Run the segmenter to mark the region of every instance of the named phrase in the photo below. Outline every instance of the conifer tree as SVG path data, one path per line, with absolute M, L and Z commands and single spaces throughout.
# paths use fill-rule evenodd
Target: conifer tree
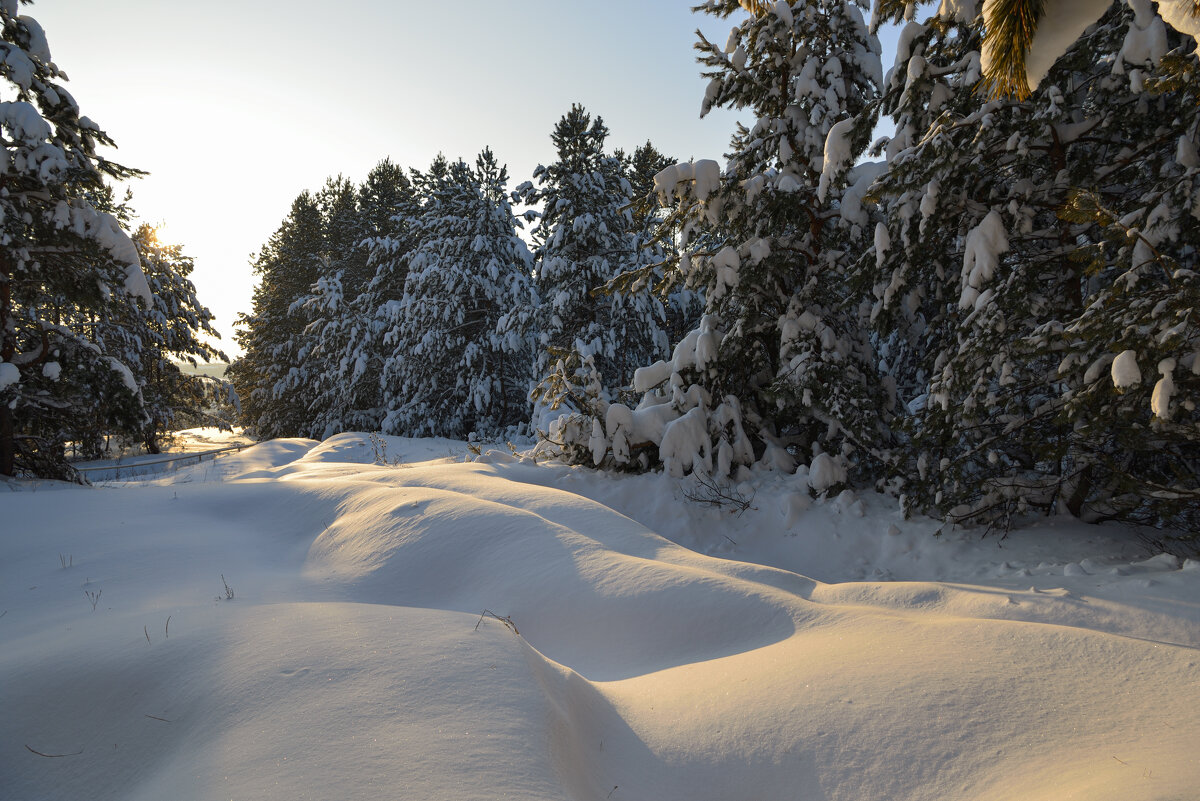
M 630 384 L 634 369 L 660 356 L 666 346 L 661 305 L 646 293 L 599 293 L 602 288 L 619 275 L 638 266 L 638 239 L 631 212 L 632 189 L 623 172 L 619 158 L 604 153 L 608 130 L 599 116 L 594 120 L 581 105 L 574 105 L 555 127 L 551 136 L 558 160 L 535 170 L 534 181 L 520 185 L 514 194 L 525 203 L 543 207 L 533 234 L 535 263 L 534 280 L 540 302 L 534 313 L 538 342 L 533 374 L 539 380 L 553 374 L 557 362 L 574 351 L 580 359 L 592 358 L 605 388 L 614 389 Z
M 406 237 L 406 215 L 413 205 L 412 185 L 402 169 L 385 159 L 374 168 L 356 191 L 354 218 L 342 226 L 353 235 L 340 246 L 331 241 L 329 248 L 330 267 L 292 311 L 309 319 L 305 334 L 310 339 L 308 379 L 315 393 L 310 409 L 310 430 L 313 437 L 324 438 L 345 430 L 379 430 L 384 415 L 380 377 L 386 347 L 381 343 L 383 319 L 380 308 L 402 296 L 403 276 L 391 273 Z M 342 214 L 330 214 L 326 226 L 334 226 Z
M 713 0 L 695 8 L 722 18 L 744 15 L 722 48 L 701 36 L 697 48 L 710 80 L 701 114 L 718 105 L 752 109 L 757 122 L 750 128 L 738 126 L 726 170 L 709 160 L 679 164 L 656 175 L 655 188 L 677 204 L 669 225 L 680 225 L 682 254 L 667 284 L 703 288 L 707 310 L 698 328 L 677 344 L 673 358 L 642 373 L 637 390 L 653 389 L 637 411 L 663 406 L 669 424 L 643 430 L 623 411 L 610 412 L 604 428 L 616 462 L 625 462 L 628 439 L 657 439 L 658 456 L 674 474 L 693 469 L 724 473 L 761 455 L 783 468 L 827 450 L 839 461 L 849 449 L 868 456 L 881 438 L 886 400 L 877 388 L 872 351 L 844 281 L 853 248 L 866 234 L 866 216 L 859 199 L 871 171 L 851 168 L 866 146 L 873 122 L 872 107 L 880 83 L 879 46 L 855 5 L 837 0 L 806 3 L 779 2 L 747 16 L 740 2 Z
M 977 90 L 980 19 L 947 14 L 906 26 L 886 102 L 897 119 L 898 135 L 889 146 L 889 171 L 876 187 L 887 220 L 861 267 L 873 277 L 874 317 L 886 342 L 884 351 L 909 414 L 909 443 L 897 472 L 919 477 L 905 486 L 906 502 L 917 508 L 936 508 L 950 520 L 1004 523 L 1023 508 L 1066 509 L 1090 519 L 1115 518 L 1194 528 L 1198 505 L 1194 409 L 1180 399 L 1193 381 L 1197 331 L 1190 318 L 1197 290 L 1193 275 L 1197 168 L 1193 41 L 1169 36 L 1148 2 L 1115 5 L 1052 69 L 1027 101 L 1000 99 L 982 104 Z
M 334 411 L 341 403 L 335 377 L 344 352 L 341 333 L 349 302 L 361 291 L 368 259 L 367 231 L 357 205 L 357 188 L 346 177 L 329 178 L 314 198 L 321 221 L 318 276 L 308 291 L 295 298 L 289 307 L 289 315 L 294 318 L 293 333 L 284 349 L 295 355 L 296 365 L 276 384 L 275 393 L 305 404 L 299 433 L 309 436 L 322 436 Z
M 322 274 L 323 219 L 313 195 L 305 191 L 296 198 L 287 217 L 251 264 L 260 281 L 254 292 L 252 313 L 239 316 L 240 329 L 235 336 L 245 353 L 231 366 L 230 374 L 242 404 L 243 422 L 261 438 L 297 436 L 308 431 L 308 407 L 313 397 L 309 387 L 287 382 L 300 366 L 302 336 L 306 325 L 302 317 L 289 313 L 294 304 L 306 295 Z
M 679 257 L 675 249 L 678 229 L 664 224 L 670 216 L 654 186 L 654 177 L 665 169 L 674 165 L 677 161 L 661 153 L 648 141 L 634 150 L 625 166 L 633 197 L 633 247 L 635 255 L 633 271 L 640 277 L 627 285 L 617 279 L 628 291 L 651 292 L 663 285 L 665 264 Z M 664 318 L 662 326 L 666 343 L 677 342 L 698 323 L 704 307 L 702 292 L 677 282 L 662 299 Z M 643 266 L 651 267 L 651 272 L 644 275 Z
M 68 323 L 94 318 L 114 294 L 129 294 L 148 304 L 151 298 L 136 249 L 113 215 L 98 209 L 94 201 L 104 194 L 104 180 L 129 178 L 136 172 L 104 159 L 96 148 L 113 143 L 89 118 L 81 116 L 77 103 L 60 83 L 65 77 L 52 60 L 43 30 L 33 18 L 19 15 L 17 0 L 0 1 L 0 76 L 10 98 L 0 103 L 0 155 L 3 189 L 0 193 L 0 475 L 12 476 L 19 471 L 50 477 L 71 477 L 63 447 L 71 429 L 83 418 L 126 429 L 137 425 L 143 415 L 137 386 L 127 366 L 100 350 Z
M 212 402 L 210 382 L 202 377 L 183 373 L 177 362 L 185 361 L 196 367 L 197 359 L 227 361 L 227 357 L 202 337 L 220 338 L 212 325 L 213 315 L 200 301 L 189 277 L 194 268 L 193 258 L 183 254 L 182 245 L 160 243 L 153 228 L 143 223 L 133 235 L 153 297 L 150 308 L 127 302 L 116 319 L 140 344 L 136 358 L 128 361 L 141 389 L 147 420 L 140 434 L 144 446 L 149 453 L 160 453 L 162 439 L 177 419 L 204 420 L 227 426 L 230 421 L 212 418 L 204 411 Z
M 382 424 L 385 432 L 417 436 L 464 437 L 474 432 L 492 436 L 527 418 L 524 397 L 529 380 L 523 367 L 529 355 L 519 342 L 497 333 L 501 317 L 527 292 L 528 250 L 516 233 L 519 226 L 505 195 L 507 172 L 488 149 L 478 157 L 474 170 L 461 160 L 450 164 L 440 157 L 417 182 L 424 201 L 414 220 L 415 247 L 407 256 L 407 276 L 402 300 L 390 307 L 395 325 L 385 340 L 397 343 L 381 374 L 389 411 Z

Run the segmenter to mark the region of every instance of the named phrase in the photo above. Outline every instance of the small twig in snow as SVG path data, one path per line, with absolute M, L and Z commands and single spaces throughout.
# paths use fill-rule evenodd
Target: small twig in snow
M 738 516 L 750 508 L 754 498 L 754 492 L 747 496 L 741 492 L 738 488 L 699 473 L 693 473 L 698 488 L 682 490 L 684 498 L 690 501 L 718 507 L 728 507 L 734 510 Z
M 485 609 L 481 614 L 480 618 L 474 630 L 477 631 L 482 622 L 485 617 L 490 617 L 501 622 L 515 634 L 519 635 L 519 631 L 510 616 L 500 616 L 489 610 Z
M 65 754 L 49 754 L 38 751 L 32 748 L 27 744 L 25 744 L 26 749 L 36 755 L 47 758 L 60 758 L 78 755 L 83 753 L 83 749 L 77 752 Z

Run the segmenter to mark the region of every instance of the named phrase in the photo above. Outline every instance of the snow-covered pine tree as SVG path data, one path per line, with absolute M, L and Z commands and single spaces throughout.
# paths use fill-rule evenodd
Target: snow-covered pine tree
M 75 422 L 84 417 L 122 428 L 134 427 L 143 415 L 136 385 L 128 368 L 86 340 L 68 321 L 94 318 L 115 293 L 134 295 L 147 305 L 151 299 L 136 249 L 114 216 L 98 209 L 92 200 L 104 194 L 104 180 L 129 178 L 136 173 L 101 157 L 97 147 L 113 144 L 94 122 L 80 114 L 78 105 L 60 82 L 66 79 L 51 58 L 44 31 L 32 17 L 19 15 L 18 0 L 0 0 L 0 186 L 0 475 L 12 476 L 19 471 L 47 477 L 71 477 L 62 446 Z
M 415 212 L 419 205 L 414 186 L 404 170 L 385 159 L 373 169 L 359 191 L 359 212 L 368 233 L 362 244 L 368 252 L 362 281 L 351 275 L 349 287 L 353 294 L 345 294 L 341 313 L 322 332 L 322 347 L 341 354 L 336 371 L 327 377 L 321 389 L 329 398 L 323 406 L 325 417 L 314 420 L 314 435 L 329 436 L 343 430 L 375 431 L 380 429 L 386 412 L 383 395 L 382 372 L 384 363 L 392 353 L 395 342 L 386 342 L 385 338 L 392 327 L 393 314 L 403 294 L 409 252 L 413 246 Z
M 379 310 L 402 296 L 404 274 L 392 273 L 406 250 L 407 215 L 415 202 L 412 185 L 402 168 L 385 159 L 373 168 L 357 191 L 354 218 L 343 225 L 340 249 L 328 232 L 330 265 L 308 294 L 293 306 L 293 311 L 309 320 L 305 335 L 310 338 L 308 376 L 315 397 L 310 405 L 310 435 L 322 439 L 345 430 L 378 431 L 384 415 L 380 376 L 386 348 L 381 341 L 384 317 Z M 328 215 L 327 229 L 347 215 L 336 213 Z
M 743 15 L 724 48 L 701 37 L 697 47 L 710 81 L 701 114 L 717 106 L 752 109 L 757 122 L 735 132 L 727 170 L 708 160 L 676 165 L 656 175 L 656 190 L 678 201 L 669 225 L 680 224 L 682 254 L 670 281 L 704 289 L 707 311 L 698 328 L 680 342 L 671 361 L 656 364 L 639 374 L 635 389 L 651 390 L 637 410 L 610 411 L 605 428 L 615 462 L 627 461 L 630 447 L 651 442 L 672 474 L 691 469 L 724 473 L 759 456 L 784 469 L 818 455 L 815 486 L 824 491 L 845 478 L 845 453 L 868 456 L 882 437 L 886 400 L 878 386 L 870 345 L 844 279 L 854 250 L 869 232 L 860 199 L 871 170 L 853 165 L 867 145 L 873 123 L 872 105 L 880 84 L 879 46 L 855 5 L 841 0 L 764 4 L 750 15 L 736 0 L 712 0 L 695 8 L 722 18 Z
M 631 186 L 634 203 L 632 208 L 635 263 L 633 271 L 638 274 L 627 286 L 622 282 L 622 291 L 652 291 L 663 285 L 665 264 L 679 257 L 675 248 L 678 230 L 663 225 L 669 214 L 654 186 L 654 177 L 678 161 L 661 153 L 651 142 L 647 142 L 635 149 L 625 164 L 626 174 Z M 662 300 L 665 317 L 663 330 L 667 343 L 677 342 L 698 324 L 704 308 L 703 296 L 701 291 L 676 283 Z M 646 273 L 642 266 L 653 268 Z
M 474 170 L 462 160 L 450 164 L 440 156 L 416 182 L 424 202 L 415 219 L 416 245 L 407 257 L 407 275 L 403 299 L 390 306 L 394 326 L 384 340 L 396 343 L 390 358 L 383 364 L 382 378 L 388 413 L 383 422 L 384 432 L 403 435 L 465 437 L 474 432 L 491 437 L 528 418 L 525 394 L 529 379 L 521 364 L 529 357 L 521 342 L 498 334 L 498 322 L 527 292 L 529 251 L 516 232 L 519 226 L 504 192 L 508 174 L 488 149 L 478 157 Z
M 252 312 L 239 316 L 239 329 L 235 337 L 245 352 L 231 367 L 229 373 L 241 401 L 244 424 L 262 438 L 296 436 L 307 431 L 311 417 L 307 410 L 313 397 L 306 386 L 286 387 L 286 378 L 300 367 L 298 347 L 305 325 L 302 319 L 288 312 L 297 300 L 307 295 L 322 273 L 323 222 L 320 208 L 311 193 L 305 192 L 296 198 L 287 217 L 250 265 L 260 280 L 254 292 Z
M 953 521 L 1003 522 L 1021 508 L 1065 508 L 1089 518 L 1113 517 L 1194 528 L 1198 505 L 1195 411 L 1175 397 L 1196 379 L 1195 276 L 1196 130 L 1194 42 L 1170 34 L 1147 2 L 1116 5 L 1059 60 L 1027 101 L 982 100 L 977 88 L 981 22 L 973 7 L 948 5 L 926 23 L 907 22 L 886 102 L 897 119 L 898 136 L 889 145 L 889 171 L 876 187 L 888 219 L 860 267 L 873 276 L 876 320 L 910 420 L 911 442 L 898 472 L 919 477 L 905 485 L 906 501 L 917 508 L 936 508 Z M 1152 390 L 1142 373 L 1160 376 Z
M 330 427 L 329 422 L 343 406 L 338 377 L 340 363 L 344 357 L 343 323 L 348 313 L 350 302 L 362 291 L 368 262 L 368 232 L 357 205 L 358 189 L 344 176 L 328 179 L 315 198 L 321 221 L 320 266 L 317 279 L 307 292 L 293 300 L 288 312 L 295 320 L 295 331 L 284 350 L 295 354 L 296 364 L 276 386 L 275 393 L 305 403 L 301 434 L 321 438 Z
M 1025 99 L 1039 84 L 1057 59 L 1064 55 L 1085 31 L 1099 20 L 1109 10 L 1110 2 L 1102 0 L 982 0 L 982 15 L 987 30 L 982 49 L 982 66 L 988 88 L 994 93 Z M 1193 0 L 1157 0 L 1157 10 L 1163 21 L 1182 34 L 1200 37 L 1200 4 Z M 977 7 L 980 0 L 969 0 L 949 5 Z
M 551 136 L 558 160 L 535 169 L 534 180 L 518 187 L 514 195 L 528 205 L 541 207 L 539 222 L 533 230 L 535 264 L 534 281 L 540 302 L 534 313 L 538 340 L 534 368 L 537 381 L 560 374 L 557 363 L 574 352 L 576 361 L 591 360 L 599 374 L 604 395 L 629 384 L 636 368 L 659 357 L 666 347 L 661 304 L 647 293 L 600 293 L 607 283 L 623 272 L 638 267 L 638 240 L 630 209 L 632 189 L 621 168 L 620 159 L 604 152 L 608 131 L 601 118 L 592 116 L 578 103 L 557 123 Z M 571 389 L 548 382 L 537 392 L 541 402 L 549 405 L 569 394 Z
M 210 418 L 204 410 L 211 405 L 211 380 L 183 373 L 178 363 L 187 362 L 196 367 L 197 359 L 227 361 L 225 354 L 213 347 L 204 337 L 220 338 L 212 325 L 213 315 L 199 300 L 196 289 L 189 277 L 194 268 L 194 259 L 184 254 L 181 244 L 160 243 L 153 228 L 144 223 L 133 234 L 154 301 L 148 309 L 132 302 L 127 303 L 118 320 L 141 344 L 139 358 L 129 364 L 140 386 L 148 421 L 140 433 L 145 448 L 151 453 L 159 453 L 162 438 L 181 415 L 189 420 L 207 419 L 211 423 L 228 425 L 230 421 Z

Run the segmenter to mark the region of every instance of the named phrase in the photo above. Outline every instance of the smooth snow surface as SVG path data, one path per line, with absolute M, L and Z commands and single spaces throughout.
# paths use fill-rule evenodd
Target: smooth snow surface
M 1091 801 L 1190 798 L 1199 784 L 1200 563 L 1147 551 L 1122 531 L 1051 519 L 1002 539 L 955 531 L 933 537 L 935 523 L 901 520 L 893 501 L 875 496 L 811 500 L 804 475 L 752 470 L 723 491 L 747 509 L 696 503 L 704 487 L 664 475 L 616 477 L 488 450 L 473 461 L 461 442 L 385 438 L 389 465 L 375 464 L 380 445 L 348 433 L 326 441 L 278 440 L 161 478 L 92 488 L 14 481 L 0 484 L 0 783 L 5 801 L 209 799 L 704 799 Z

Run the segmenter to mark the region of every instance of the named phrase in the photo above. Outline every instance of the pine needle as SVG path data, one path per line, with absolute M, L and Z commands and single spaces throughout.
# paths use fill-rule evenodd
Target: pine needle
M 1008 95 L 1022 101 L 1030 95 L 1026 68 L 1028 55 L 1039 23 L 1044 16 L 1044 0 L 998 0 L 986 6 L 985 24 L 986 30 L 983 45 L 984 52 L 990 55 L 990 66 L 984 78 L 984 85 L 990 99 Z

